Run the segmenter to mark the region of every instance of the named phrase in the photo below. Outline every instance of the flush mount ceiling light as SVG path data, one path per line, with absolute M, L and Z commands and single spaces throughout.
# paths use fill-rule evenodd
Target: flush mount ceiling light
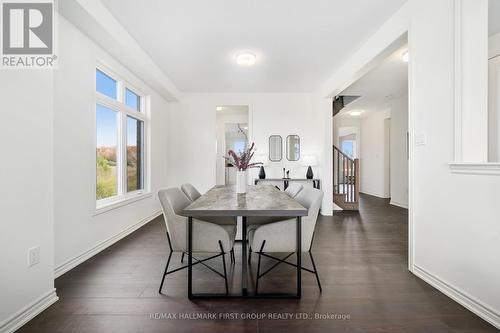
M 223 109 L 223 107 L 221 106 L 217 106 L 216 109 L 218 111 L 222 111 Z
M 362 111 L 352 111 L 351 110 L 350 115 L 354 117 L 359 116 L 362 114 Z
M 236 55 L 236 63 L 241 66 L 253 66 L 256 62 L 256 55 L 252 53 L 248 52 L 244 52 Z
M 406 51 L 402 54 L 402 58 L 404 62 L 409 62 L 409 55 L 408 51 Z

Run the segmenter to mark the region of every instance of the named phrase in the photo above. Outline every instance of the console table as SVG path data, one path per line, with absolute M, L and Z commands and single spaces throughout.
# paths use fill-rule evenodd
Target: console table
M 265 181 L 272 182 L 282 182 L 283 184 L 283 190 L 286 190 L 288 187 L 290 182 L 312 182 L 312 183 L 313 188 L 319 189 L 321 188 L 320 179 L 316 179 L 296 178 L 267 178 L 265 179 L 256 179 L 254 180 L 254 184 L 256 185 L 260 182 L 267 182 Z

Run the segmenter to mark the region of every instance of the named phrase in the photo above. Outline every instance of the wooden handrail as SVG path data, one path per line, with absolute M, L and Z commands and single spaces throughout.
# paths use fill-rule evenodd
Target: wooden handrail
M 335 186 L 334 187 L 334 194 L 342 194 L 346 203 L 357 203 L 359 199 L 360 179 L 360 166 L 359 159 L 351 157 L 334 145 L 333 150 L 334 173 L 333 176 Z
M 354 162 L 354 159 L 350 157 L 350 156 L 345 153 L 340 149 L 334 145 L 333 146 L 334 150 L 336 150 L 342 155 L 349 160 L 353 162 Z

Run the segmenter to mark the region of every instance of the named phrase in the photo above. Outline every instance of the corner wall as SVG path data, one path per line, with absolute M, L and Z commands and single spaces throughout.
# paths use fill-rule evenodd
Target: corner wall
M 389 186 L 390 182 L 389 175 L 389 151 L 385 136 L 390 134 L 386 133 L 385 120 L 390 118 L 389 110 L 385 111 L 376 112 L 361 119 L 361 149 L 360 160 L 361 182 L 360 192 L 383 198 L 390 198 L 390 190 Z
M 408 186 L 409 182 L 408 166 L 409 168 L 408 153 L 408 96 L 406 96 L 392 101 L 391 102 L 390 156 L 390 190 L 391 204 L 405 208 L 408 208 L 408 201 L 409 190 Z
M 54 289 L 53 183 L 53 110 L 52 106 L 53 84 L 53 72 L 49 70 L 12 69 L 0 71 L 0 90 L 2 94 L 2 129 L 0 133 L 3 159 L 1 164 L 0 179 L 3 194 L 0 203 L 0 242 L 2 250 L 0 252 L 0 332 L 12 332 L 58 299 Z M 28 250 L 34 247 L 40 247 L 40 262 L 32 267 L 28 266 Z

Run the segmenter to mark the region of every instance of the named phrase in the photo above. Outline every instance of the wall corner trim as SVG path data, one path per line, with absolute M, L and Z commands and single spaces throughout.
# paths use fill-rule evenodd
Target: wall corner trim
M 500 163 L 483 163 L 461 162 L 450 162 L 449 166 L 452 173 L 460 174 L 483 175 L 495 175 L 500 176 Z
M 500 329 L 500 313 L 489 307 L 471 296 L 448 283 L 435 275 L 416 265 L 414 265 L 412 273 L 430 285 L 437 289 L 441 292 L 469 310 L 477 315 L 497 328 Z
M 144 218 L 138 222 L 126 228 L 115 235 L 95 245 L 89 249 L 83 252 L 71 259 L 60 265 L 55 268 L 54 274 L 55 278 L 60 276 L 97 254 L 135 231 L 146 224 L 150 222 L 162 214 L 161 210 L 155 212 L 149 216 Z
M 9 318 L 7 318 L 4 322 L 0 323 L 0 332 L 9 333 L 15 332 L 17 330 L 29 321 L 46 309 L 54 303 L 59 299 L 56 293 L 56 289 L 55 288 L 46 293 L 36 300 L 19 311 Z

